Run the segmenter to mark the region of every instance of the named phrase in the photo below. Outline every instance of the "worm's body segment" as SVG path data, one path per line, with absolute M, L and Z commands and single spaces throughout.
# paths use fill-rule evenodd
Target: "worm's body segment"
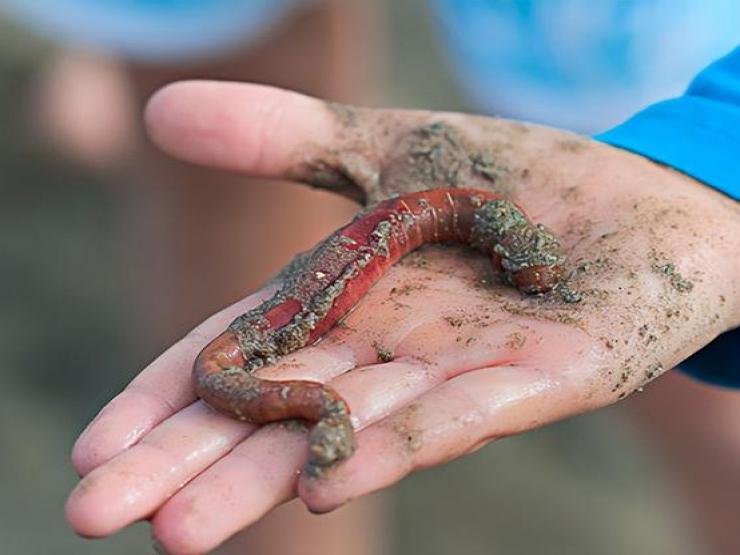
M 294 418 L 317 422 L 309 437 L 310 449 L 309 469 L 319 471 L 351 455 L 354 449 L 354 437 L 347 404 L 332 388 L 316 382 L 263 380 L 253 374 L 256 370 L 277 360 L 282 356 L 317 341 L 341 319 L 391 266 L 406 254 L 426 243 L 451 242 L 466 244 L 492 256 L 494 264 L 511 284 L 526 293 L 543 293 L 553 288 L 560 278 L 564 259 L 556 238 L 541 225 L 530 222 L 519 208 L 494 193 L 467 189 L 435 189 L 396 197 L 378 203 L 360 212 L 353 221 L 330 236 L 303 260 L 301 266 L 286 276 L 281 289 L 274 297 L 236 319 L 227 330 L 205 348 L 195 361 L 194 374 L 196 393 L 213 407 L 234 417 L 259 424 Z

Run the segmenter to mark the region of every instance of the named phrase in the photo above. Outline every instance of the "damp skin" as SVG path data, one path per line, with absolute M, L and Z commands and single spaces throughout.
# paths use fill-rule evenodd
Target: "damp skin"
M 410 193 L 379 202 L 362 210 L 349 224 L 336 231 L 282 274 L 282 287 L 273 297 L 238 318 L 200 353 L 194 365 L 194 384 L 197 395 L 217 410 L 240 420 L 260 424 L 296 418 L 315 423 L 309 434 L 308 472 L 317 474 L 350 456 L 355 450 L 354 432 L 350 420 L 350 408 L 335 390 L 321 383 L 301 380 L 282 381 L 260 379 L 254 371 L 274 363 L 283 356 L 317 341 L 341 320 L 390 267 L 408 253 L 427 243 L 458 243 L 467 245 L 491 257 L 494 266 L 509 284 L 527 294 L 540 294 L 550 291 L 560 283 L 565 258 L 555 236 L 542 225 L 531 222 L 520 208 L 497 194 L 481 190 L 449 188 Z

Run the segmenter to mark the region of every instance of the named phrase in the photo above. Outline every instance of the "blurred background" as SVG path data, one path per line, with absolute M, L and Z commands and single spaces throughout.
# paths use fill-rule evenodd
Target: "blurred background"
M 0 554 L 151 553 L 148 525 L 138 524 L 111 538 L 92 541 L 76 537 L 63 520 L 63 502 L 77 480 L 68 460 L 71 444 L 86 424 L 149 360 L 207 315 L 249 292 L 286 261 L 347 218 L 355 208 L 349 203 L 287 183 L 266 183 L 184 166 L 155 153 L 142 137 L 139 112 L 146 97 L 164 83 L 186 77 L 230 78 L 282 85 L 332 99 L 387 106 L 476 111 L 469 94 L 462 90 L 435 35 L 437 27 L 424 1 L 397 2 L 311 2 L 255 35 L 254 39 L 209 59 L 145 60 L 135 53 L 128 58 L 68 44 L 28 30 L 24 19 L 0 15 L 0 355 L 3 384 L 0 411 Z M 716 394 L 679 376 L 634 401 L 493 444 L 462 460 L 410 477 L 381 498 L 381 551 L 390 554 L 612 554 L 637 553 L 688 555 L 740 552 L 725 530 L 713 530 L 697 516 L 714 503 L 713 490 L 686 478 L 691 468 L 672 463 L 685 452 L 706 449 L 706 461 L 728 454 L 727 474 L 734 471 L 738 448 L 711 444 L 674 449 L 660 441 L 661 412 L 679 428 L 682 416 L 704 406 L 681 392 L 693 387 L 702 400 Z M 277 221 L 283 227 L 259 245 L 246 245 L 236 268 L 227 267 L 220 239 Z M 305 205 L 324 216 L 320 230 L 293 216 Z M 736 399 L 723 397 L 725 423 L 740 418 Z M 204 214 L 219 214 L 212 230 L 199 225 Z M 231 277 L 215 279 L 206 268 Z M 659 424 L 646 432 L 646 420 Z

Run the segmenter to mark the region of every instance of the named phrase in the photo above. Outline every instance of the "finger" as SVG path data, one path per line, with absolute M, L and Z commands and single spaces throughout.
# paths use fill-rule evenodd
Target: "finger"
M 570 383 L 563 373 L 539 367 L 509 365 L 470 372 L 444 383 L 379 423 L 366 429 L 358 437 L 358 449 L 352 457 L 322 478 L 301 477 L 298 488 L 299 495 L 311 510 L 321 512 L 331 510 L 354 498 L 389 486 L 415 470 L 439 464 L 470 452 L 486 442 L 534 428 L 581 410 L 575 397 L 579 395 L 577 386 Z
M 196 403 L 179 411 L 157 426 L 131 447 L 87 474 L 71 494 L 68 503 L 68 517 L 73 527 L 81 534 L 93 536 L 107 535 L 150 514 L 194 476 L 220 458 L 255 429 L 228 417 L 216 414 L 203 403 Z M 308 379 L 314 381 L 325 381 L 352 368 L 357 361 L 370 362 L 375 356 L 357 336 L 354 342 L 346 339 L 329 341 L 297 352 L 263 372 L 276 379 Z M 101 434 L 106 430 L 93 427 L 91 434 Z M 109 507 L 108 511 L 98 511 L 99 506 Z M 120 416 L 130 416 L 132 408 Z M 95 439 L 88 436 L 86 440 L 92 443 Z M 115 420 L 117 414 L 105 418 Z M 125 402 L 136 401 L 134 397 Z
M 133 445 L 158 424 L 195 400 L 190 376 L 194 359 L 203 347 L 216 336 L 236 317 L 257 305 L 275 290 L 269 289 L 250 296 L 234 304 L 206 320 L 161 355 L 146 368 L 117 396 L 107 404 L 81 434 L 74 445 L 71 457 L 73 465 L 80 476 L 84 476 L 125 449 Z
M 152 518 L 152 535 L 167 553 L 174 555 L 208 553 L 238 531 L 257 521 L 270 510 L 294 497 L 296 478 L 307 457 L 306 432 L 297 425 L 294 429 L 288 424 L 276 424 L 262 428 L 176 494 Z
M 177 554 L 209 552 L 236 532 L 256 522 L 270 510 L 294 496 L 296 480 L 307 459 L 306 430 L 297 430 L 292 424 L 278 424 L 264 427 L 238 445 L 233 451 L 209 468 L 166 502 L 153 519 L 153 534 L 169 553 Z M 381 419 L 392 411 L 444 381 L 447 370 L 439 366 L 431 367 L 415 358 L 364 367 L 342 375 L 330 383 L 352 406 L 356 426 L 361 427 Z
M 310 141 L 330 146 L 337 136 L 334 119 L 322 101 L 290 91 L 262 85 L 206 81 L 185 81 L 166 86 L 151 98 L 146 109 L 145 117 L 150 137 L 162 149 L 179 158 L 196 163 L 263 176 L 278 176 L 287 173 L 295 162 L 292 158 L 296 148 Z
M 218 414 L 203 403 L 195 403 L 168 419 L 131 448 L 88 474 L 71 493 L 66 506 L 67 520 L 80 535 L 95 537 L 106 536 L 152 513 L 170 495 L 189 479 L 226 453 L 239 441 L 254 430 L 254 426 L 240 422 Z
M 72 526 L 82 534 L 96 536 L 107 535 L 150 514 L 194 476 L 217 460 L 253 431 L 254 427 L 242 427 L 236 420 L 216 414 L 203 403 L 196 403 L 176 413 L 157 426 L 130 448 L 88 474 L 71 494 L 68 504 L 68 517 Z M 289 355 L 259 374 L 274 379 L 307 379 L 313 381 L 327 381 L 360 364 L 374 361 L 376 355 L 359 334 L 344 334 L 340 327 L 331 339 Z M 94 445 L 95 437 L 111 427 L 110 422 L 119 417 L 129 417 L 135 408 L 131 406 L 130 410 L 100 418 L 107 427 L 93 426 L 85 441 Z M 222 321 L 216 330 L 208 328 L 207 339 L 215 335 L 225 326 Z M 186 378 L 189 384 L 192 355 L 188 361 Z M 109 511 L 99 511 L 95 508 L 101 504 L 111 507 Z M 135 396 L 121 402 L 136 402 Z M 130 426 L 132 422 L 122 422 L 120 426 Z

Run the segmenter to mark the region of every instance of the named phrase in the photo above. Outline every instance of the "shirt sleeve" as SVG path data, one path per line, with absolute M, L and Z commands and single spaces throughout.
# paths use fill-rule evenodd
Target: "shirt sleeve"
M 740 196 L 740 46 L 700 72 L 691 83 L 683 96 L 651 105 L 618 126 L 596 136 L 595 139 L 636 153 L 679 170 L 737 200 Z M 740 388 L 740 329 L 735 329 L 722 335 L 680 365 L 681 369 L 698 379 L 724 386 Z

